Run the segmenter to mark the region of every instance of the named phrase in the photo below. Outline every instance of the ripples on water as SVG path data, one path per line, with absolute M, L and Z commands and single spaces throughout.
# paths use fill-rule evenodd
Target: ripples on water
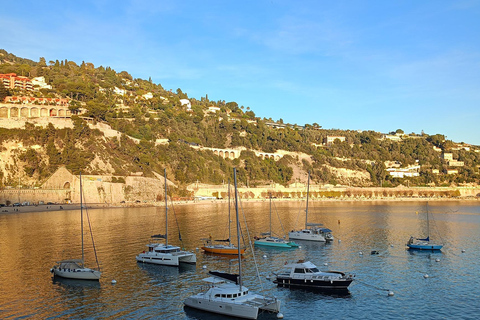
M 411 235 L 422 235 L 425 230 L 423 203 L 322 203 L 314 201 L 310 210 L 311 222 L 322 222 L 333 231 L 336 240 L 331 244 L 302 242 L 302 249 L 281 249 L 255 248 L 255 254 L 263 285 L 256 280 L 252 253 L 249 249 L 242 260 L 245 272 L 244 283 L 252 291 L 259 292 L 263 288 L 266 293 L 278 296 L 282 301 L 282 312 L 286 319 L 376 319 L 443 319 L 447 318 L 478 319 L 480 308 L 478 303 L 480 259 L 480 207 L 477 202 L 470 204 L 457 202 L 431 203 L 429 207 L 435 218 L 434 224 L 445 242 L 445 248 L 439 253 L 405 251 L 405 243 Z M 90 210 L 98 254 L 103 272 L 100 283 L 52 278 L 49 270 L 58 259 L 80 257 L 79 211 L 8 214 L 0 214 L 0 318 L 98 318 L 225 319 L 222 317 L 183 308 L 183 300 L 200 289 L 207 270 L 216 270 L 237 272 L 237 262 L 226 257 L 197 253 L 197 266 L 175 268 L 137 263 L 134 256 L 144 250 L 150 235 L 164 231 L 164 208 L 140 208 L 134 209 L 115 208 L 111 209 Z M 282 269 L 285 262 L 298 259 L 309 259 L 321 269 L 338 270 L 355 273 L 358 280 L 351 285 L 349 294 L 340 296 L 278 288 L 266 277 Z M 203 204 L 174 206 L 185 247 L 191 250 L 202 246 L 200 239 L 211 235 L 215 238 L 225 238 L 228 218 L 226 204 Z M 300 227 L 304 222 L 303 202 L 275 202 L 274 207 L 274 228 L 278 233 Z M 241 211 L 245 213 L 251 238 L 268 229 L 268 202 L 258 203 L 244 202 Z M 179 244 L 174 217 L 170 216 L 170 243 Z M 94 261 L 91 245 L 87 244 L 87 262 L 93 267 Z M 395 291 L 394 297 L 387 297 L 387 290 Z M 370 255 L 371 250 L 379 251 L 379 255 Z M 277 214 L 281 218 L 282 226 L 278 223 Z M 111 279 L 117 280 L 117 284 L 111 285 Z M 263 318 L 270 319 L 276 318 L 271 315 Z

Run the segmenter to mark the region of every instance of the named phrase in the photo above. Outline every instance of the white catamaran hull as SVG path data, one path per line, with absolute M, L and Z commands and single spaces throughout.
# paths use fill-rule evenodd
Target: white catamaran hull
M 186 306 L 205 311 L 231 316 L 247 319 L 257 319 L 258 315 L 259 308 L 247 305 L 237 304 L 226 301 L 219 301 L 206 299 L 198 296 L 192 296 L 187 298 L 184 302 Z
M 135 257 L 138 262 L 150 263 L 153 264 L 172 266 L 177 266 L 181 263 L 196 264 L 196 258 L 195 254 L 191 253 L 187 253 L 176 255 L 169 254 L 153 253 L 142 253 Z

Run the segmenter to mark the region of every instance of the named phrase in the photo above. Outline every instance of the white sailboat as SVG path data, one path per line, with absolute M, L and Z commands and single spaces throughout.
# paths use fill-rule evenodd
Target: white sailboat
M 181 263 L 196 264 L 196 256 L 193 252 L 183 251 L 180 247 L 171 245 L 168 244 L 168 212 L 167 189 L 166 169 L 164 170 L 165 190 L 165 200 L 166 230 L 165 234 L 159 234 L 150 236 L 153 239 L 165 239 L 165 244 L 161 243 L 151 242 L 147 245 L 148 250 L 144 251 L 136 256 L 136 261 L 141 262 L 161 265 L 174 266 L 179 266 Z
M 324 228 L 322 224 L 316 223 L 308 223 L 308 214 L 309 194 L 310 172 L 308 172 L 307 189 L 306 207 L 305 228 L 300 230 L 292 230 L 289 234 L 289 239 L 302 240 L 315 241 L 320 242 L 331 241 L 334 239 L 330 229 Z
M 238 258 L 239 274 L 231 274 L 219 272 L 209 272 L 212 276 L 203 280 L 208 284 L 208 290 L 189 297 L 183 302 L 186 306 L 197 309 L 214 313 L 241 318 L 250 319 L 257 319 L 259 312 L 264 311 L 276 313 L 280 313 L 280 301 L 274 297 L 267 297 L 250 292 L 242 283 L 242 266 L 240 249 L 238 249 Z M 237 238 L 240 242 L 240 227 L 238 209 L 238 199 L 236 183 L 236 171 L 234 168 L 235 200 L 237 227 Z
M 99 280 L 101 276 L 101 273 L 96 255 L 95 246 L 94 249 L 97 264 L 97 268 L 86 268 L 84 264 L 85 260 L 84 251 L 84 244 L 83 221 L 83 197 L 82 178 L 80 172 L 80 201 L 81 209 L 80 207 L 81 219 L 81 243 L 82 259 L 74 259 L 58 261 L 56 265 L 50 271 L 56 276 L 70 279 L 87 280 Z

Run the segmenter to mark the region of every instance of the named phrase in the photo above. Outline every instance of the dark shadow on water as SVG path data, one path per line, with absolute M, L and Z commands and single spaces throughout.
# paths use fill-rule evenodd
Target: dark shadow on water
M 158 280 L 169 281 L 177 279 L 179 275 L 183 273 L 194 272 L 196 271 L 196 265 L 188 264 L 180 264 L 178 267 L 174 266 L 170 266 L 151 264 L 149 263 L 137 262 L 139 268 L 145 271 L 149 276 Z
M 219 260 L 227 260 L 238 259 L 238 255 L 227 254 L 223 254 L 207 252 L 203 251 L 204 256 L 210 258 L 219 258 Z M 244 259 L 244 255 L 241 255 L 242 259 Z
M 223 315 L 218 314 L 200 310 L 186 306 L 184 306 L 184 310 L 187 316 L 187 319 L 196 320 L 216 320 L 239 319 L 243 319 L 241 318 Z M 259 320 L 270 320 L 277 319 L 276 314 L 260 311 L 258 317 Z
M 334 299 L 339 298 L 348 299 L 352 297 L 350 292 L 348 289 L 336 290 L 317 289 L 311 288 L 292 288 L 278 287 L 278 290 L 282 290 L 290 291 L 289 297 L 293 300 L 302 301 L 309 301 L 316 300 L 320 298 L 330 298 Z
M 52 283 L 55 285 L 65 288 L 95 288 L 99 289 L 101 288 L 100 281 L 92 280 L 85 280 L 69 279 L 56 276 L 52 276 Z

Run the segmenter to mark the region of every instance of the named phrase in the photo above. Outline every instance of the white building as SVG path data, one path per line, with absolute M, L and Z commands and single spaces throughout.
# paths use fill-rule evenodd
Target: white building
M 191 110 L 191 102 L 187 99 L 180 99 L 180 102 L 182 106 L 186 106 L 187 111 L 190 110 Z

